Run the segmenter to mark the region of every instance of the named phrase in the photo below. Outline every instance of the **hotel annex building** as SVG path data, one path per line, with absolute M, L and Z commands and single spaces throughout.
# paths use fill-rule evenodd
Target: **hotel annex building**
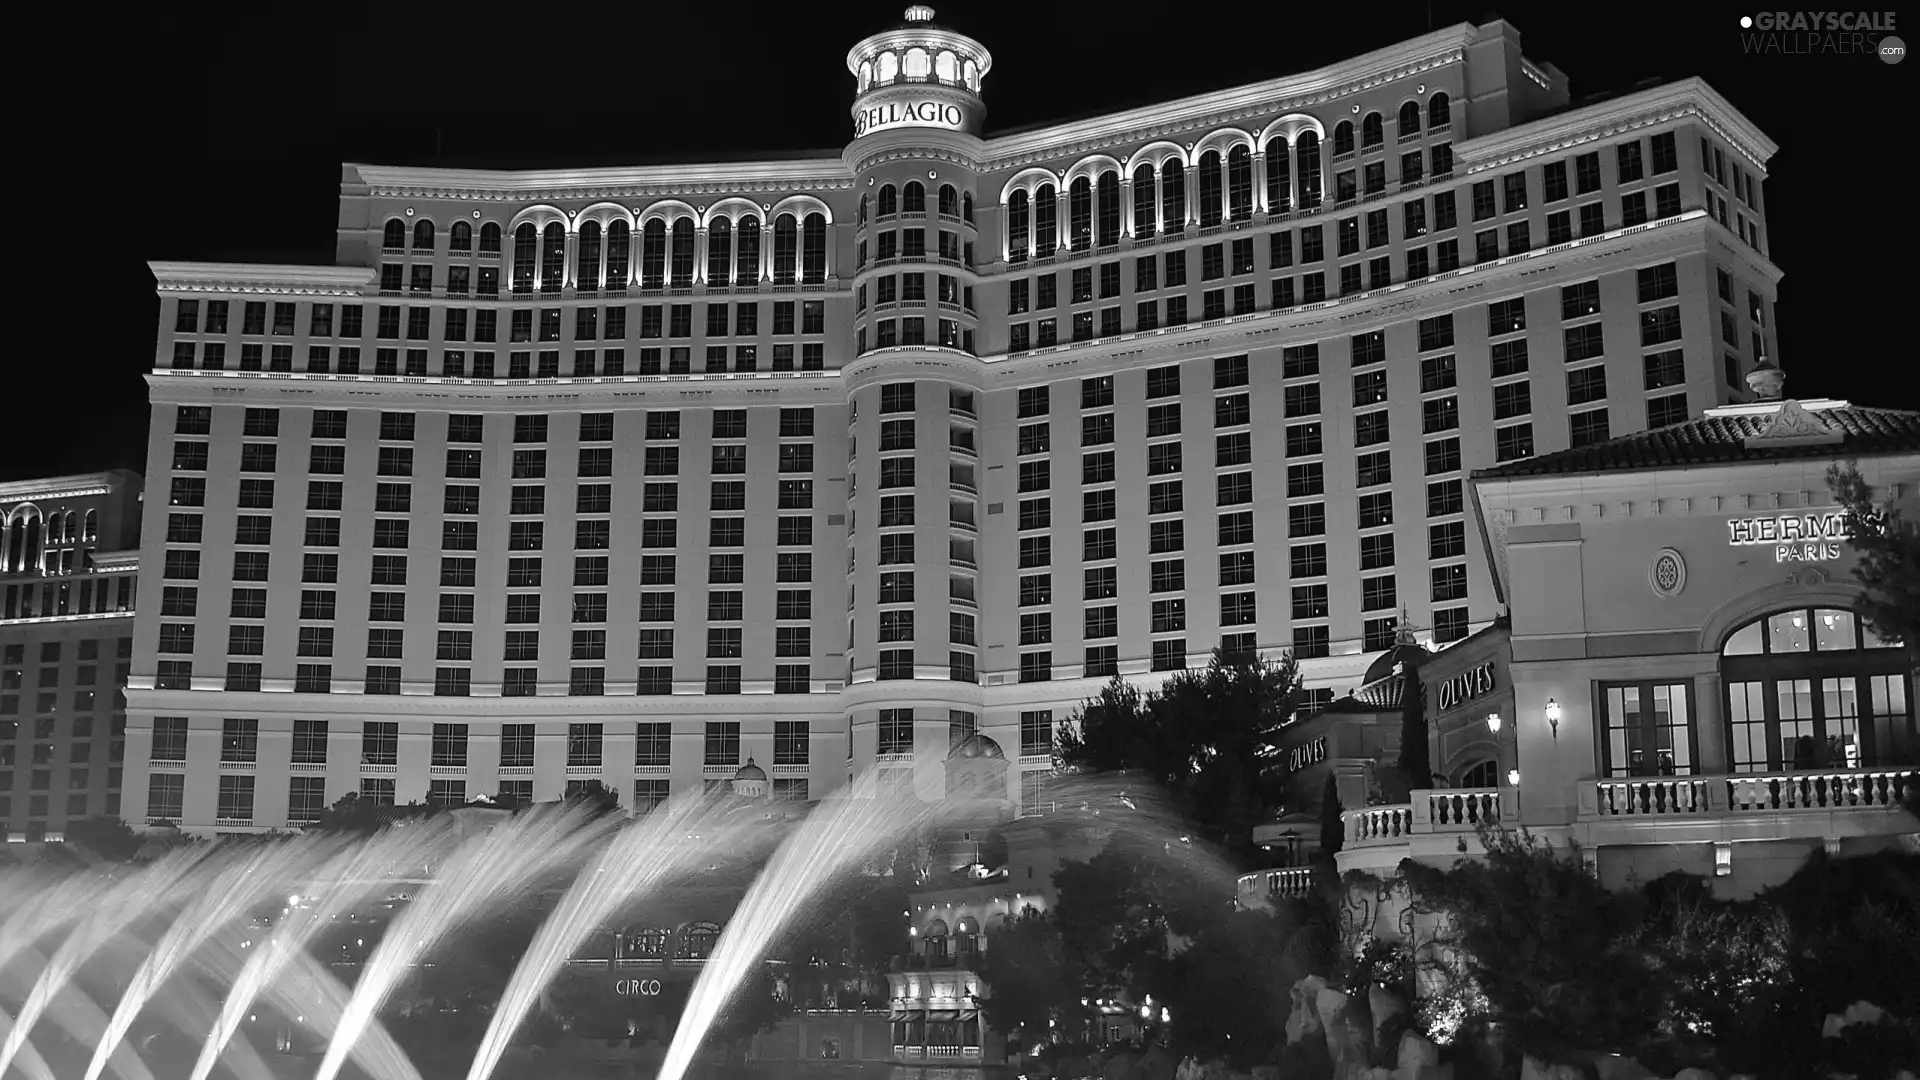
M 1147 678 L 1204 662 L 1214 647 L 1293 653 L 1322 697 L 1353 688 L 1404 617 L 1434 644 L 1466 638 L 1502 611 L 1471 514 L 1470 472 L 1683 421 L 1746 397 L 1744 374 L 1773 349 L 1775 283 L 1760 195 L 1772 143 L 1707 85 L 1692 79 L 1574 107 L 1563 74 L 1526 58 L 1511 25 L 1456 25 L 1312 72 L 1000 137 L 981 133 L 989 51 L 920 9 L 851 49 L 851 140 L 839 154 L 717 165 L 506 172 L 344 166 L 335 266 L 154 263 L 163 308 L 151 388 L 150 488 L 128 695 L 126 817 L 221 831 L 294 825 L 347 793 L 452 803 L 501 791 L 541 801 L 595 779 L 641 808 L 686 785 L 727 782 L 747 760 L 765 766 L 779 795 L 815 799 L 859 769 L 935 758 L 976 729 L 1015 757 L 1021 805 L 1043 802 L 1052 726 L 1112 674 Z

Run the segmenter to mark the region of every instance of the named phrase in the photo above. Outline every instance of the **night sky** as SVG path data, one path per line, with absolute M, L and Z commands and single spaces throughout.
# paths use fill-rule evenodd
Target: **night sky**
M 331 263 L 341 161 L 511 169 L 750 158 L 845 145 L 853 86 L 843 58 L 853 42 L 899 21 L 903 0 L 822 3 L 573 6 L 260 6 L 275 11 L 169 13 L 135 5 L 125 17 L 88 5 L 62 5 L 87 23 L 20 34 L 21 52 L 57 48 L 73 68 L 14 100 L 16 239 L 46 230 L 16 258 L 17 304 L 53 303 L 53 318 L 25 320 L 0 401 L 0 480 L 115 467 L 142 468 L 148 412 L 143 374 L 153 362 L 158 311 L 147 260 Z M 1872 56 L 1749 56 L 1742 49 L 1736 6 L 1665 4 L 1511 6 L 1499 12 L 1523 32 L 1527 55 L 1567 72 L 1575 99 L 1700 74 L 1781 145 L 1765 189 L 1773 260 L 1783 268 L 1779 330 L 1790 395 L 1920 408 L 1910 369 L 1917 350 L 1889 316 L 1911 302 L 1888 229 L 1901 221 L 1912 174 L 1894 160 L 1917 134 L 1910 106 L 1920 61 L 1888 66 Z M 1493 9 L 1457 4 L 1023 4 L 940 5 L 939 21 L 983 40 L 996 59 L 985 85 L 988 133 L 1101 113 L 1307 70 L 1459 21 L 1485 21 Z M 52 251 L 53 280 L 43 282 L 30 253 Z M 1896 30 L 1920 38 L 1920 18 Z

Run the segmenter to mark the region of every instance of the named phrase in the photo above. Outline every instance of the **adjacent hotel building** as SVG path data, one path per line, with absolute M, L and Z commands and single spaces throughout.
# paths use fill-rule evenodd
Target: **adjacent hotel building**
M 783 798 L 815 799 L 859 768 L 907 765 L 984 732 L 1015 762 L 1017 808 L 1044 803 L 1052 725 L 1114 673 L 1145 678 L 1203 662 L 1214 647 L 1296 655 L 1323 700 L 1354 686 L 1402 625 L 1441 645 L 1488 627 L 1503 608 L 1471 512 L 1471 472 L 1686 421 L 1747 396 L 1743 375 L 1774 350 L 1775 284 L 1761 190 L 1773 143 L 1698 79 L 1572 106 L 1565 75 L 1527 59 L 1511 25 L 1458 25 L 1313 71 L 1149 107 L 999 136 L 982 133 L 990 53 L 915 6 L 902 24 L 853 46 L 850 142 L 837 154 L 731 164 L 514 172 L 344 166 L 335 266 L 154 263 L 163 308 L 151 386 L 155 509 L 145 517 L 129 711 L 127 818 L 234 832 L 298 824 L 345 794 L 451 803 L 498 792 L 541 800 L 596 779 L 642 809 L 681 786 L 727 782 L 751 759 Z

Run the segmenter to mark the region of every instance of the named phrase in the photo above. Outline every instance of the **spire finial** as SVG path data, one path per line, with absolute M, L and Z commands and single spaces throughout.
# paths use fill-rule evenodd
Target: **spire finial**
M 1778 401 L 1782 399 L 1782 390 L 1785 378 L 1784 373 L 1768 358 L 1762 355 L 1754 369 L 1745 376 L 1746 381 L 1758 401 Z
M 904 16 L 906 22 L 914 24 L 932 22 L 936 12 L 931 6 L 917 4 L 908 7 L 905 11 Z

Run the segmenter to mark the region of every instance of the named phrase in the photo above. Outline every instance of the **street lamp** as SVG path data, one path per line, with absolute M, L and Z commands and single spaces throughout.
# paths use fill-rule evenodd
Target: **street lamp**
M 1555 699 L 1550 698 L 1545 707 L 1544 713 L 1551 727 L 1553 735 L 1557 740 L 1557 732 L 1562 713 L 1561 708 Z
M 1497 712 L 1488 714 L 1486 720 L 1487 725 L 1492 733 L 1496 734 L 1500 731 L 1503 721 L 1499 714 Z
M 1516 768 L 1508 769 L 1507 778 L 1510 786 L 1517 787 L 1520 782 L 1520 771 Z

